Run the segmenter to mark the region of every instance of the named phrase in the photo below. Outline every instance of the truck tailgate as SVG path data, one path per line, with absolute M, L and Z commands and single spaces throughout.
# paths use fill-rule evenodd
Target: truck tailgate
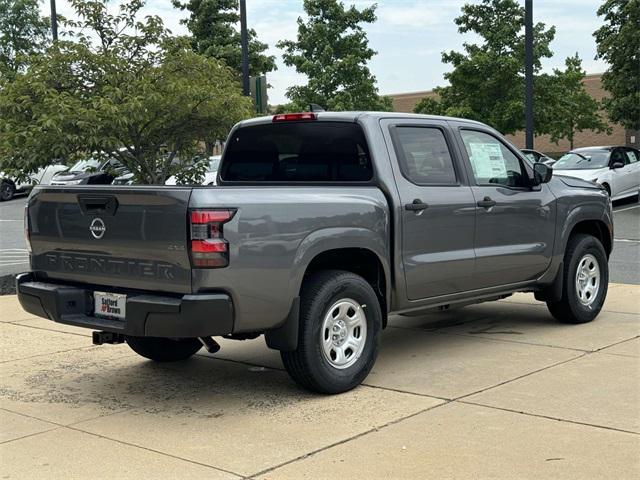
M 187 235 L 187 213 L 191 187 L 103 187 L 93 186 L 89 188 L 77 187 L 36 187 L 29 201 L 29 218 L 32 253 L 32 270 L 42 277 L 92 284 L 106 284 L 114 287 L 183 293 L 191 293 L 191 277 Z

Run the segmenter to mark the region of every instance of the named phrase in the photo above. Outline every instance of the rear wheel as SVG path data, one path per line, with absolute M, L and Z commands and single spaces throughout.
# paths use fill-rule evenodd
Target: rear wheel
M 315 273 L 305 280 L 302 290 L 298 347 L 295 351 L 281 352 L 282 360 L 287 371 L 298 384 L 305 388 L 316 392 L 334 394 L 350 390 L 360 384 L 369 373 L 377 357 L 382 319 L 379 301 L 371 286 L 361 277 L 349 272 L 332 270 Z
M 568 243 L 564 259 L 564 273 L 562 299 L 557 302 L 547 302 L 547 306 L 554 317 L 561 322 L 578 324 L 592 321 L 599 313 L 604 303 L 608 287 L 608 264 L 605 251 L 600 241 L 592 235 L 578 234 L 571 237 Z
M 140 337 L 128 336 L 125 341 L 133 351 L 146 358 L 159 362 L 171 362 L 185 360 L 194 355 L 202 346 L 201 342 L 196 338 L 176 339 L 153 337 Z
M 10 182 L 6 181 L 2 181 L 0 185 L 0 200 L 3 201 L 7 201 L 14 197 L 15 191 L 15 186 Z

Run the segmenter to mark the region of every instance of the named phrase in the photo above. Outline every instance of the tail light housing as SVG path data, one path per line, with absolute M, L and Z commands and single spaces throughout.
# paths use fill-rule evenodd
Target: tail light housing
M 228 242 L 224 237 L 223 226 L 232 219 L 237 211 L 230 209 L 219 209 L 214 210 L 194 210 L 190 211 L 190 254 L 192 266 L 196 268 L 217 268 L 226 267 L 229 263 L 229 246 Z
M 28 203 L 24 208 L 24 231 L 26 244 L 29 255 L 33 254 L 32 253 L 32 248 L 30 239 L 29 222 L 29 216 Z

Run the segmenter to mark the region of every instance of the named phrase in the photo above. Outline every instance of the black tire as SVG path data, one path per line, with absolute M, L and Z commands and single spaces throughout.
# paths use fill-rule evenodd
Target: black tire
M 603 183 L 602 185 L 606 191 L 609 197 L 611 197 L 611 190 L 610 186 L 606 183 Z
M 282 351 L 281 355 L 285 368 L 294 381 L 304 388 L 318 393 L 333 394 L 347 391 L 359 385 L 367 377 L 375 362 L 379 349 L 382 315 L 379 301 L 372 287 L 361 277 L 350 272 L 335 270 L 327 270 L 310 275 L 303 283 L 301 295 L 300 322 L 297 349 L 293 351 Z M 332 365 L 326 357 L 322 346 L 323 322 L 331 307 L 343 299 L 352 299 L 363 309 L 366 325 L 366 335 L 363 340 L 364 346 L 352 365 L 338 368 Z
M 175 339 L 154 337 L 141 337 L 127 336 L 126 342 L 132 350 L 144 357 L 157 362 L 172 362 L 186 360 L 195 354 L 202 346 L 201 342 L 196 338 Z
M 556 302 L 548 301 L 547 306 L 552 315 L 558 320 L 564 323 L 578 324 L 590 322 L 598 315 L 605 301 L 608 287 L 608 261 L 604 248 L 599 240 L 594 236 L 583 234 L 575 234 L 569 240 L 564 258 L 563 288 L 561 301 Z M 586 255 L 590 255 L 597 260 L 600 274 L 598 288 L 590 305 L 584 305 L 580 300 L 577 292 L 576 283 L 577 268 Z
M 15 187 L 12 182 L 5 181 L 0 182 L 0 201 L 7 201 L 12 199 L 15 193 Z

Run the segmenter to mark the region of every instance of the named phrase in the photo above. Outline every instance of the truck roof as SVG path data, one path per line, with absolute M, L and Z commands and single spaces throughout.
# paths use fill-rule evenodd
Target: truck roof
M 315 112 L 317 116 L 317 121 L 338 121 L 355 122 L 357 119 L 366 117 L 376 119 L 421 119 L 440 120 L 462 122 L 469 124 L 487 126 L 480 122 L 472 120 L 460 118 L 432 115 L 410 113 L 392 112 L 374 112 L 366 111 L 344 112 L 324 112 Z M 263 116 L 245 120 L 239 122 L 238 126 L 241 127 L 253 125 L 272 123 L 274 116 Z

